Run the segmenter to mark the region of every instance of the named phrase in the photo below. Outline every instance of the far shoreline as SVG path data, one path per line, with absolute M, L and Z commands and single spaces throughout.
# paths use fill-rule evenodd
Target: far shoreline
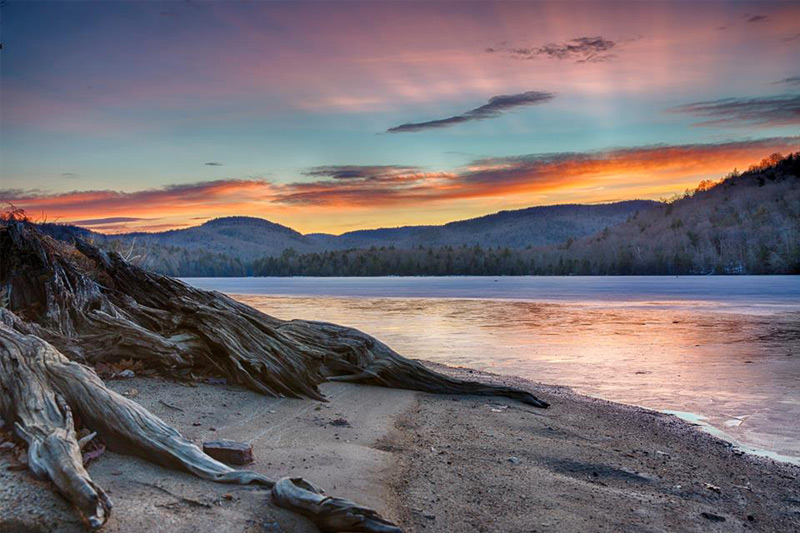
M 708 301 L 741 304 L 745 302 L 800 307 L 800 283 L 795 283 L 796 278 L 790 275 L 735 276 L 452 276 L 315 277 L 178 277 L 181 281 L 198 288 L 232 294 L 249 294 L 262 296 L 299 297 L 450 298 L 522 301 L 537 301 L 558 303 L 591 301 L 640 303 L 646 301 Z
M 711 278 L 715 277 L 720 278 L 771 277 L 785 277 L 800 276 L 799 273 L 698 273 L 696 274 L 554 274 L 550 275 L 538 274 L 500 274 L 496 275 L 484 274 L 456 274 L 434 275 L 377 275 L 371 276 L 349 275 L 329 276 L 287 275 L 258 276 L 254 275 L 236 276 L 183 276 L 179 275 L 171 276 L 180 279 L 225 279 L 229 278 L 240 279 L 272 279 L 292 278 L 311 279 L 347 279 L 354 278 L 358 279 L 389 278 L 527 278 L 692 278 L 696 277 Z

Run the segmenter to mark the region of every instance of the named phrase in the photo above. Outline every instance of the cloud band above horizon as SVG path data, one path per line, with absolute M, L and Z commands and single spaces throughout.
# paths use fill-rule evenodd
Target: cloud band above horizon
M 280 183 L 262 179 L 231 179 L 182 184 L 131 192 L 111 190 L 79 191 L 56 194 L 19 190 L 0 190 L 0 201 L 36 214 L 44 213 L 48 219 L 100 227 L 107 231 L 182 227 L 197 220 L 230 215 L 262 216 L 305 231 L 331 231 L 352 226 L 352 218 L 369 213 L 381 214 L 383 220 L 404 220 L 401 215 L 411 207 L 428 211 L 463 205 L 472 201 L 480 201 L 485 215 L 488 203 L 504 208 L 548 203 L 609 201 L 624 198 L 659 199 L 693 186 L 701 179 L 717 178 L 736 168 L 744 168 L 775 152 L 800 151 L 800 136 L 712 144 L 661 145 L 623 148 L 592 152 L 569 152 L 475 159 L 467 165 L 454 171 L 432 171 L 412 166 L 396 165 L 363 166 L 357 165 L 313 167 L 304 174 L 317 180 Z M 435 223 L 433 219 L 417 219 L 416 223 Z
M 671 108 L 669 112 L 690 115 L 706 119 L 695 124 L 696 126 L 751 127 L 787 126 L 800 124 L 800 94 L 750 98 L 728 98 L 711 101 L 691 103 Z

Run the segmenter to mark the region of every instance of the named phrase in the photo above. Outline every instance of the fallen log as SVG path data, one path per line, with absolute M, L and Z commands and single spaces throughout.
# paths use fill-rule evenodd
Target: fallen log
M 400 355 L 373 337 L 354 329 L 322 322 L 278 320 L 219 293 L 199 290 L 174 279 L 140 269 L 120 257 L 80 240 L 71 245 L 45 236 L 29 223 L 12 214 L 0 223 L 0 285 L 5 295 L 0 310 L 0 414 L 28 444 L 29 465 L 36 474 L 51 479 L 94 528 L 104 524 L 112 504 L 83 468 L 71 412 L 75 412 L 89 430 L 95 431 L 111 450 L 136 455 L 171 468 L 182 469 L 214 482 L 262 485 L 272 489 L 274 502 L 310 516 L 324 531 L 400 531 L 374 511 L 345 500 L 328 498 L 307 481 L 292 479 L 281 484 L 252 471 L 235 470 L 210 457 L 175 430 L 135 402 L 106 388 L 90 366 L 133 359 L 167 377 L 192 380 L 196 375 L 219 377 L 270 396 L 324 399 L 317 386 L 328 379 L 437 393 L 506 396 L 540 408 L 549 405 L 526 391 L 446 377 Z
M 401 532 L 400 528 L 388 521 L 372 510 L 361 507 L 346 499 L 329 497 L 324 496 L 323 491 L 301 478 L 281 478 L 272 489 L 272 497 L 274 502 L 281 507 L 289 509 L 308 517 L 318 526 L 321 531 L 333 533 L 340 532 L 397 533 Z

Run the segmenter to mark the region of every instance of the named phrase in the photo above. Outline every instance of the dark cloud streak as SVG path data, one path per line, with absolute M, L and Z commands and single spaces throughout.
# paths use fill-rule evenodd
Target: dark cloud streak
M 773 84 L 778 84 L 794 86 L 800 86 L 800 76 L 794 76 L 792 77 L 784 78 L 784 79 L 773 82 Z
M 511 47 L 504 50 L 491 47 L 484 50 L 488 53 L 494 53 L 502 50 L 508 52 L 512 58 L 531 60 L 543 57 L 560 60 L 569 60 L 578 63 L 590 63 L 605 62 L 617 57 L 609 52 L 618 46 L 618 42 L 599 36 L 583 36 L 559 43 L 550 43 L 534 47 Z
M 595 37 L 582 37 L 574 39 L 564 43 L 554 44 L 550 44 L 540 47 L 537 52 L 540 55 L 544 55 L 552 58 L 564 60 L 574 60 L 579 63 L 607 61 L 615 56 L 606 53 L 616 46 L 616 42 L 597 36 Z
M 71 224 L 79 226 L 94 226 L 116 224 L 149 220 L 150 219 L 135 217 L 109 217 L 105 218 L 81 220 L 71 222 Z
M 310 177 L 325 178 L 330 178 L 338 180 L 359 179 L 371 179 L 392 174 L 415 173 L 420 171 L 419 167 L 390 165 L 334 165 L 330 166 L 322 166 L 314 167 L 302 174 Z
M 442 119 L 413 123 L 405 123 L 387 130 L 387 133 L 393 133 L 416 132 L 431 129 L 438 129 L 448 127 L 466 122 L 484 120 L 497 117 L 509 110 L 543 103 L 551 100 L 556 96 L 552 93 L 539 91 L 529 91 L 524 93 L 509 95 L 500 95 L 492 97 L 487 104 L 461 114 Z
M 686 114 L 707 119 L 695 124 L 697 126 L 760 127 L 783 126 L 800 124 L 800 95 L 781 95 L 779 96 L 748 98 L 730 98 L 692 103 L 675 107 L 667 110 L 672 113 Z

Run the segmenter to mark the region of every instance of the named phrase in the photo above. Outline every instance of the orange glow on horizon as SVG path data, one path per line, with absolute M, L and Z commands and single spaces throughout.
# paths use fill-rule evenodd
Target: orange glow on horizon
M 505 209 L 564 203 L 600 203 L 631 199 L 660 199 L 697 187 L 700 180 L 717 179 L 736 168 L 744 169 L 776 151 L 790 152 L 800 147 L 797 137 L 715 145 L 657 146 L 581 154 L 539 155 L 478 160 L 455 172 L 422 172 L 411 169 L 389 169 L 378 175 L 343 179 L 324 178 L 308 182 L 280 183 L 253 179 L 208 181 L 133 192 L 103 191 L 79 191 L 56 194 L 40 194 L 6 190 L 3 201 L 25 210 L 32 216 L 65 223 L 75 223 L 107 233 L 138 231 L 160 231 L 191 226 L 216 217 L 243 215 L 265 218 L 303 232 L 339 233 L 359 229 L 405 225 L 436 224 L 483 215 Z

